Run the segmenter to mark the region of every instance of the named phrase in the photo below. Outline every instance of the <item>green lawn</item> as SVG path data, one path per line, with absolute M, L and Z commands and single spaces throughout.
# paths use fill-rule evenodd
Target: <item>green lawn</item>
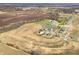
M 40 21 L 36 23 L 43 25 L 41 26 L 46 26 L 51 27 L 52 26 L 52 22 L 51 24 L 50 19 L 42 19 L 44 20 L 40 20 Z

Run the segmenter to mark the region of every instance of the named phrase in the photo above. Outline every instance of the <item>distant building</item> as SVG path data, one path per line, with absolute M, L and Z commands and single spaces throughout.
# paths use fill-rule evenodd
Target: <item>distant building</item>
M 73 11 L 76 13 L 79 14 L 79 9 L 77 9 Z

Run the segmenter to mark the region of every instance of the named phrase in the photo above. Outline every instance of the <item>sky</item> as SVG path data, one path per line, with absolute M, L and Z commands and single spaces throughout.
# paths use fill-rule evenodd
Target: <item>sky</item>
M 17 2 L 24 3 L 79 3 L 79 0 L 0 0 L 0 3 L 19 3 Z

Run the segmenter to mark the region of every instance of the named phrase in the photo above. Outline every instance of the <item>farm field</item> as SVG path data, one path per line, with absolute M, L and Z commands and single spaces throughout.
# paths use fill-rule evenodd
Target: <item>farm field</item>
M 64 40 L 57 37 L 50 39 L 45 38 L 37 35 L 35 32 L 42 27 L 40 24 L 34 23 L 29 23 L 27 24 L 26 22 L 25 24 L 21 26 L 16 29 L 11 30 L 6 32 L 1 33 L 0 36 L 0 42 L 5 45 L 7 45 L 8 48 L 8 46 L 18 50 L 20 50 L 26 53 L 31 54 L 67 54 L 68 52 L 68 55 L 70 51 L 70 54 L 78 54 L 78 50 L 77 53 L 73 51 L 75 51 L 79 49 L 78 47 L 79 43 L 75 41 L 69 40 L 67 41 L 69 42 L 64 41 Z M 16 51 L 15 54 L 17 53 Z M 21 52 L 20 54 L 22 54 Z

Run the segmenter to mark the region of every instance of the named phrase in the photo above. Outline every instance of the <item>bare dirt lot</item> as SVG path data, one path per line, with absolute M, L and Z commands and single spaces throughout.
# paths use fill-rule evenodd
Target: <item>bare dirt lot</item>
M 75 48 L 76 46 L 77 49 L 75 51 L 79 48 L 78 47 L 79 44 L 77 43 L 76 42 L 77 45 L 73 45 L 76 43 L 71 41 L 67 42 L 66 42 L 62 39 L 57 38 L 47 39 L 43 37 L 38 36 L 35 34 L 36 28 L 37 30 L 42 27 L 41 26 L 41 25 L 33 23 L 27 23 L 29 24 L 25 24 L 18 28 L 10 31 L 6 32 L 0 34 L 0 41 L 2 45 L 3 43 L 3 46 L 6 45 L 6 47 L 3 47 L 7 49 L 11 48 L 9 49 L 13 48 L 13 50 L 9 51 L 11 50 L 7 50 L 7 51 L 8 52 L 3 52 L 4 55 L 5 54 L 19 54 L 17 53 L 22 54 L 69 54 L 70 51 L 70 54 L 74 54 L 77 52 L 74 53 L 73 51 Z M 1 51 L 3 51 L 3 49 L 2 47 L 1 49 L 2 49 Z M 12 51 L 16 51 L 12 53 L 11 53 Z M 0 55 L 1 54 L 3 53 L 0 53 Z M 6 51 L 5 49 L 4 50 Z

